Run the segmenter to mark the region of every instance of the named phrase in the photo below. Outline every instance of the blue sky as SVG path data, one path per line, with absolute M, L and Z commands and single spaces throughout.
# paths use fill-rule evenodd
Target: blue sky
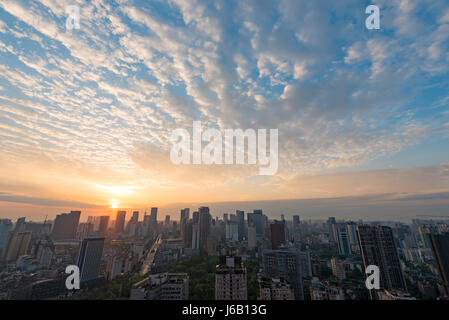
M 117 198 L 128 206 L 142 206 L 148 202 L 164 204 L 176 201 L 239 201 L 350 196 L 390 193 L 412 194 L 449 191 L 448 173 L 449 161 L 449 5 L 447 1 L 413 0 L 383 1 L 309 1 L 291 0 L 269 1 L 228 1 L 176 0 L 162 1 L 2 0 L 0 4 L 0 161 L 6 164 L 0 170 L 0 189 L 5 195 L 5 208 L 21 196 L 28 205 L 39 198 L 104 205 Z M 194 120 L 219 128 L 279 128 L 279 171 L 275 177 L 259 178 L 254 167 L 174 167 L 169 163 L 170 133 L 177 128 L 190 129 Z M 381 7 L 381 30 L 367 30 L 365 9 L 370 3 Z M 65 7 L 76 4 L 80 9 L 81 29 L 67 30 Z M 354 171 L 365 184 L 352 180 Z M 385 177 L 372 187 L 374 177 Z

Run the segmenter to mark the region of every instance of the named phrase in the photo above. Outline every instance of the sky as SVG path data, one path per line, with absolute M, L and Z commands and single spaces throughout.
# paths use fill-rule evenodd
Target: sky
M 266 1 L 262 0 L 226 1 L 186 0 L 149 1 L 99 0 L 0 0 L 0 218 L 26 215 L 37 220 L 76 208 L 92 214 L 103 214 L 117 208 L 146 208 L 158 205 L 174 215 L 183 204 L 215 205 L 216 211 L 263 207 L 268 215 L 299 213 L 310 218 L 340 212 L 374 219 L 415 217 L 419 214 L 449 214 L 449 3 L 444 0 L 309 1 L 295 0 Z M 175 165 L 170 161 L 171 133 L 178 128 L 191 130 L 193 121 L 201 121 L 204 128 L 231 129 L 278 129 L 279 167 L 274 176 L 260 176 L 256 165 Z M 365 8 L 372 3 L 380 8 L 380 29 L 367 30 Z M 80 29 L 66 29 L 66 7 L 74 4 L 80 9 Z

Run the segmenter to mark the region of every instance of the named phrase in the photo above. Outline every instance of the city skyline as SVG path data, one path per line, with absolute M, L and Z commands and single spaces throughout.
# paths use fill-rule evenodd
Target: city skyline
M 327 216 L 356 217 L 369 220 L 409 220 L 421 215 L 449 215 L 449 40 L 449 8 L 446 2 L 376 1 L 381 13 L 381 29 L 369 31 L 365 26 L 367 2 L 354 0 L 313 2 L 292 0 L 209 3 L 204 1 L 76 1 L 80 14 L 80 29 L 67 30 L 66 1 L 48 0 L 23 1 L 3 0 L 0 5 L 0 218 L 28 217 L 32 220 L 42 220 L 70 210 L 80 210 L 85 215 L 114 215 L 119 208 L 143 211 L 146 207 L 157 206 L 165 214 L 177 214 L 180 207 L 208 205 L 215 216 L 227 211 L 260 207 L 271 216 L 298 214 L 307 218 L 323 218 Z M 277 129 L 279 133 L 279 169 L 274 176 L 258 176 L 258 165 L 174 165 L 170 160 L 170 133 L 177 129 L 191 130 L 193 121 L 202 121 L 205 129 Z

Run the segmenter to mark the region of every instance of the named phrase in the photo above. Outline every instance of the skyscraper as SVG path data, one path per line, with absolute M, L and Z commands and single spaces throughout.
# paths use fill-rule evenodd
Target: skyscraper
M 190 215 L 190 209 L 188 208 L 184 208 L 186 209 L 181 209 L 180 218 L 180 230 L 182 238 L 184 234 L 184 228 L 185 224 L 189 221 Z
M 6 241 L 8 234 L 12 228 L 13 226 L 11 220 L 7 219 L 0 219 L 0 251 L 1 251 Z
M 347 225 L 344 223 L 334 223 L 333 225 L 332 223 L 333 233 L 334 238 L 337 242 L 338 247 L 340 255 L 348 255 L 352 253 L 351 248 L 351 246 L 348 232 Z
M 437 267 L 441 282 L 445 291 L 445 295 L 448 296 L 449 294 L 449 232 L 439 234 L 433 233 L 427 234 L 427 242 L 431 248 L 434 259 L 435 265 Z
M 277 250 L 280 246 L 286 243 L 285 230 L 285 225 L 283 222 L 279 222 L 275 221 L 274 223 L 270 224 L 271 240 L 271 247 L 273 250 Z
M 405 280 L 401 268 L 400 262 L 395 243 L 391 227 L 383 226 L 358 225 L 356 228 L 357 231 L 361 254 L 365 270 L 370 264 L 379 267 L 380 275 L 380 289 L 407 291 Z M 375 298 L 373 292 L 370 292 L 372 298 Z
M 100 264 L 102 256 L 104 244 L 104 238 L 86 238 L 81 242 L 80 247 L 78 253 L 77 261 L 77 265 L 80 270 L 80 280 L 82 282 L 96 279 L 99 276 Z
M 117 211 L 116 219 L 115 224 L 115 231 L 116 233 L 120 233 L 124 231 L 126 212 L 127 211 Z
M 335 217 L 329 217 L 327 221 L 328 230 L 329 234 L 329 239 L 333 241 L 336 241 L 336 235 L 334 234 L 334 230 L 333 226 L 336 222 L 336 221 Z
M 199 210 L 199 245 L 200 249 L 206 249 L 207 237 L 208 236 L 210 232 L 211 216 L 208 207 L 200 207 Z
M 247 279 L 246 268 L 244 267 L 240 257 L 220 256 L 219 263 L 216 268 L 215 289 L 215 300 L 247 300 Z
M 72 211 L 69 213 L 63 213 L 56 216 L 53 227 L 52 234 L 52 238 L 56 240 L 67 239 L 75 239 L 76 237 L 79 222 L 81 213 L 81 211 Z
M 245 227 L 245 216 L 244 211 L 238 210 L 237 209 L 236 214 L 238 222 L 238 235 L 239 241 L 241 241 L 245 238 L 247 238 Z
M 98 232 L 99 236 L 105 236 L 106 234 L 109 223 L 109 216 L 100 216 L 100 219 Z
M 250 225 L 251 224 L 255 226 L 256 230 L 256 234 L 257 238 L 261 239 L 262 238 L 264 233 L 263 220 L 263 215 L 262 210 L 254 210 L 254 212 L 253 213 L 249 213 L 247 214 L 248 218 L 248 225 Z

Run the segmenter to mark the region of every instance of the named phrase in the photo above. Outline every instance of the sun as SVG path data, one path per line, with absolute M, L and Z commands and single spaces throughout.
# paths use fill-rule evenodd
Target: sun
M 118 200 L 113 200 L 111 204 L 111 208 L 114 209 L 118 208 L 119 202 Z

